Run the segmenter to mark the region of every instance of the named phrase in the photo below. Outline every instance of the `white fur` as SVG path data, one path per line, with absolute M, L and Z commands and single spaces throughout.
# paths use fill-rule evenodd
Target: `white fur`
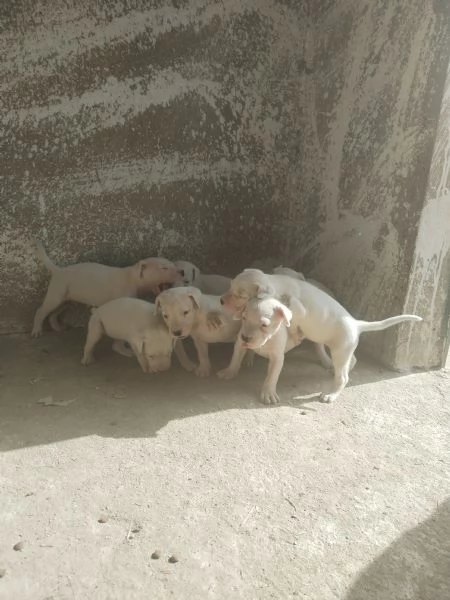
M 177 261 L 174 263 L 178 271 L 183 271 L 183 282 L 181 285 L 197 287 L 202 293 L 212 295 L 220 295 L 226 292 L 229 288 L 231 280 L 230 278 L 220 275 L 212 274 L 204 274 L 200 272 L 200 269 L 190 262 L 184 261 Z
M 229 367 L 218 375 L 227 378 L 234 377 L 240 369 L 242 337 L 245 336 L 245 347 L 269 358 L 269 371 L 262 394 L 263 401 L 270 403 L 277 402 L 276 384 L 283 365 L 283 356 L 293 345 L 296 334 L 319 344 L 324 345 L 330 348 L 335 377 L 334 386 L 330 393 L 322 393 L 322 401 L 329 402 L 335 401 L 348 382 L 348 374 L 354 360 L 354 352 L 358 344 L 360 334 L 364 332 L 379 331 L 406 321 L 423 321 L 420 317 L 413 315 L 401 315 L 375 322 L 369 322 L 355 319 L 333 298 L 313 285 L 299 279 L 296 294 L 284 296 L 284 309 L 279 301 L 270 294 L 273 289 L 274 277 L 255 270 L 246 270 L 238 276 L 238 283 L 231 287 L 241 300 L 247 295 L 242 314 L 242 327 L 232 360 Z M 259 299 L 255 297 L 255 286 L 262 290 Z M 294 324 L 294 335 L 289 335 L 287 328 Z M 289 313 L 283 312 L 288 307 Z
M 51 262 L 40 242 L 36 242 L 38 254 L 42 262 L 52 275 L 44 301 L 36 313 L 32 333 L 33 338 L 41 334 L 45 318 L 62 304 L 67 301 L 73 301 L 96 307 L 116 298 L 125 297 L 136 297 L 152 291 L 158 290 L 158 286 L 164 283 L 172 283 L 178 279 L 179 275 L 173 263 L 163 258 L 150 258 L 142 260 L 132 266 L 123 268 L 113 267 L 95 263 L 81 263 L 59 268 Z
M 87 337 L 82 360 L 82 364 L 87 365 L 93 361 L 93 351 L 95 346 L 101 338 L 105 334 L 117 341 L 128 342 L 141 367 L 144 372 L 154 372 L 168 370 L 171 365 L 171 357 L 174 341 L 166 326 L 157 313 L 154 305 L 140 299 L 124 297 L 110 301 L 93 310 L 89 321 Z M 122 344 L 114 344 L 114 348 L 120 352 Z M 130 355 L 126 351 L 124 355 Z
M 205 377 L 210 375 L 211 367 L 208 350 L 208 344 L 222 342 L 235 342 L 241 323 L 237 321 L 221 307 L 219 296 L 202 294 L 199 289 L 190 286 L 173 288 L 163 292 L 156 298 L 156 306 L 165 321 L 168 328 L 172 335 L 181 341 L 175 345 L 175 351 L 182 366 L 189 371 L 195 370 L 196 376 Z M 198 354 L 199 362 L 198 366 L 191 362 L 185 352 L 181 340 L 189 336 L 192 338 Z

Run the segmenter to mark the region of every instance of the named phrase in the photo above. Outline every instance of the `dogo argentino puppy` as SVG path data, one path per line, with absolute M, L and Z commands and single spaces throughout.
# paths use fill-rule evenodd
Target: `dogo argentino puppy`
M 326 286 L 319 282 L 313 279 L 309 278 L 305 278 L 303 274 L 292 269 L 288 267 L 279 266 L 274 268 L 272 272 L 273 274 L 282 275 L 286 275 L 302 281 L 305 281 L 317 287 L 334 298 L 335 296 Z
M 85 366 L 94 361 L 93 350 L 97 343 L 105 334 L 117 341 L 129 344 L 143 371 L 150 373 L 168 370 L 171 365 L 171 356 L 175 340 L 173 338 L 156 310 L 155 305 L 140 299 L 125 297 L 107 302 L 97 308 L 92 308 L 92 315 L 89 321 L 88 330 L 82 362 Z
M 200 377 L 209 377 L 211 368 L 208 351 L 208 343 L 235 342 L 241 324 L 223 310 L 220 303 L 220 296 L 202 294 L 200 290 L 192 286 L 174 288 L 162 292 L 156 299 L 155 303 L 172 335 L 176 338 L 175 352 L 183 368 L 189 371 L 195 370 L 195 374 Z M 198 367 L 188 358 L 182 345 L 182 340 L 191 336 L 197 351 L 199 360 Z M 214 315 L 211 319 L 208 314 Z M 216 322 L 219 316 L 220 323 Z
M 163 258 L 150 258 L 142 260 L 132 266 L 123 268 L 108 266 L 96 263 L 81 263 L 63 267 L 55 266 L 49 258 L 40 242 L 36 242 L 38 254 L 43 264 L 51 272 L 51 278 L 45 299 L 35 315 L 32 336 L 36 337 L 42 333 L 43 323 L 46 317 L 66 301 L 73 301 L 96 307 L 116 298 L 125 297 L 136 297 L 158 288 L 161 283 L 172 283 L 179 279 L 179 275 L 173 263 Z
M 269 360 L 268 372 L 260 394 L 261 401 L 266 404 L 274 404 L 280 401 L 275 388 L 284 363 L 284 356 L 288 351 L 297 346 L 303 341 L 304 337 L 303 333 L 297 322 L 292 321 L 293 314 L 289 308 L 274 298 L 268 297 L 262 299 L 250 299 L 242 313 L 242 324 L 230 364 L 227 368 L 220 371 L 216 374 L 223 379 L 233 379 L 238 373 L 247 348 Z
M 374 322 L 353 319 L 345 308 L 327 294 L 307 282 L 301 282 L 302 290 L 300 295 L 285 298 L 295 315 L 295 325 L 305 338 L 317 343 L 325 345 L 330 349 L 334 370 L 335 381 L 332 391 L 321 395 L 322 402 L 330 402 L 336 400 L 348 382 L 348 375 L 361 333 L 381 330 L 406 321 L 423 321 L 420 316 L 404 314 Z M 280 301 L 268 295 L 272 291 L 270 282 L 263 273 L 244 273 L 245 277 L 240 277 L 240 285 L 248 290 L 256 286 L 269 292 L 266 297 L 247 300 L 247 306 L 242 313 L 242 328 L 238 337 L 245 348 L 259 349 L 278 332 L 283 323 L 286 328 L 292 317 L 292 313 L 287 313 L 280 305 Z M 264 401 L 272 403 L 277 402 L 276 383 L 283 364 L 283 353 L 274 341 L 272 365 L 269 364 L 270 386 L 264 397 Z M 239 349 L 237 341 L 234 349 L 237 355 L 222 376 L 231 377 L 237 372 L 239 361 Z
M 182 285 L 189 286 L 196 286 L 203 294 L 214 295 L 220 295 L 225 293 L 229 288 L 231 282 L 230 278 L 221 275 L 209 274 L 204 274 L 200 272 L 200 269 L 191 263 L 186 261 L 175 261 L 175 265 L 182 276 Z
M 302 293 L 303 275 L 289 269 L 290 272 L 297 274 L 297 277 L 283 274 L 265 274 L 260 269 L 246 269 L 232 280 L 229 289 L 225 294 L 221 296 L 221 304 L 228 310 L 238 318 L 240 318 L 240 314 L 249 299 L 266 295 L 270 295 L 280 299 L 283 297 L 299 297 Z M 324 345 L 319 343 L 315 345 L 315 349 L 322 365 L 326 369 L 332 368 L 332 363 L 325 349 Z

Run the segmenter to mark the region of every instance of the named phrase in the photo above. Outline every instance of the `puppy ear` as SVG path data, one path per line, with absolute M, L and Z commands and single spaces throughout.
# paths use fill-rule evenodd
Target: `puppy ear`
M 191 299 L 195 309 L 197 310 L 200 306 L 201 291 L 199 289 L 192 286 L 190 286 L 185 289 L 188 291 L 188 295 Z
M 278 302 L 274 311 L 279 318 L 279 319 L 283 321 L 286 326 L 286 327 L 290 327 L 292 318 L 292 313 L 290 309 L 283 304 Z

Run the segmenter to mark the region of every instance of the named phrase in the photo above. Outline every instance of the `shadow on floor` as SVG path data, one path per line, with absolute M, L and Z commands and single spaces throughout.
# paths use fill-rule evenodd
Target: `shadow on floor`
M 86 368 L 79 363 L 84 342 L 84 330 L 76 329 L 58 334 L 48 333 L 36 341 L 26 336 L 5 336 L 0 338 L 0 383 L 1 389 L 0 450 L 8 450 L 94 434 L 107 437 L 152 437 L 171 421 L 231 409 L 273 410 L 259 402 L 259 392 L 266 373 L 267 361 L 258 357 L 252 369 L 244 369 L 234 381 L 222 381 L 213 375 L 207 379 L 200 379 L 176 366 L 168 372 L 154 375 L 144 374 L 135 360 L 120 356 L 111 351 L 111 341 L 106 338 L 96 351 L 97 362 Z M 319 365 L 311 345 L 305 344 L 288 354 L 278 387 L 281 403 L 308 414 L 332 410 L 329 406 L 318 401 L 319 392 L 331 385 L 332 376 Z M 372 363 L 360 361 L 351 375 L 349 387 L 402 376 Z M 216 345 L 211 347 L 211 358 L 216 371 L 228 363 L 232 349 L 231 345 Z M 68 404 L 60 407 L 43 406 L 38 401 L 48 398 Z
M 442 503 L 431 517 L 416 527 L 408 531 L 392 544 L 367 568 L 360 574 L 343 600 L 450 600 L 450 498 Z

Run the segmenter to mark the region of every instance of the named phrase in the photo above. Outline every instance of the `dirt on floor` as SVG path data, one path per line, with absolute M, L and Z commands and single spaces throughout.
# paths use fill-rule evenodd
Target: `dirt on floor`
M 74 330 L 60 334 L 48 333 L 38 340 L 17 336 L 1 337 L 0 504 L 0 599 L 9 600 L 243 599 L 450 600 L 450 371 L 400 375 L 360 359 L 341 398 L 332 406 L 319 403 L 317 393 L 332 381 L 306 344 L 288 355 L 279 388 L 282 404 L 271 408 L 257 402 L 267 363 L 262 358 L 231 383 L 212 377 L 203 381 L 175 366 L 170 372 L 156 375 L 142 374 L 136 361 L 114 354 L 106 341 L 97 353 L 98 362 L 87 368 L 80 365 L 84 331 Z M 213 349 L 215 367 L 225 365 L 230 349 Z

